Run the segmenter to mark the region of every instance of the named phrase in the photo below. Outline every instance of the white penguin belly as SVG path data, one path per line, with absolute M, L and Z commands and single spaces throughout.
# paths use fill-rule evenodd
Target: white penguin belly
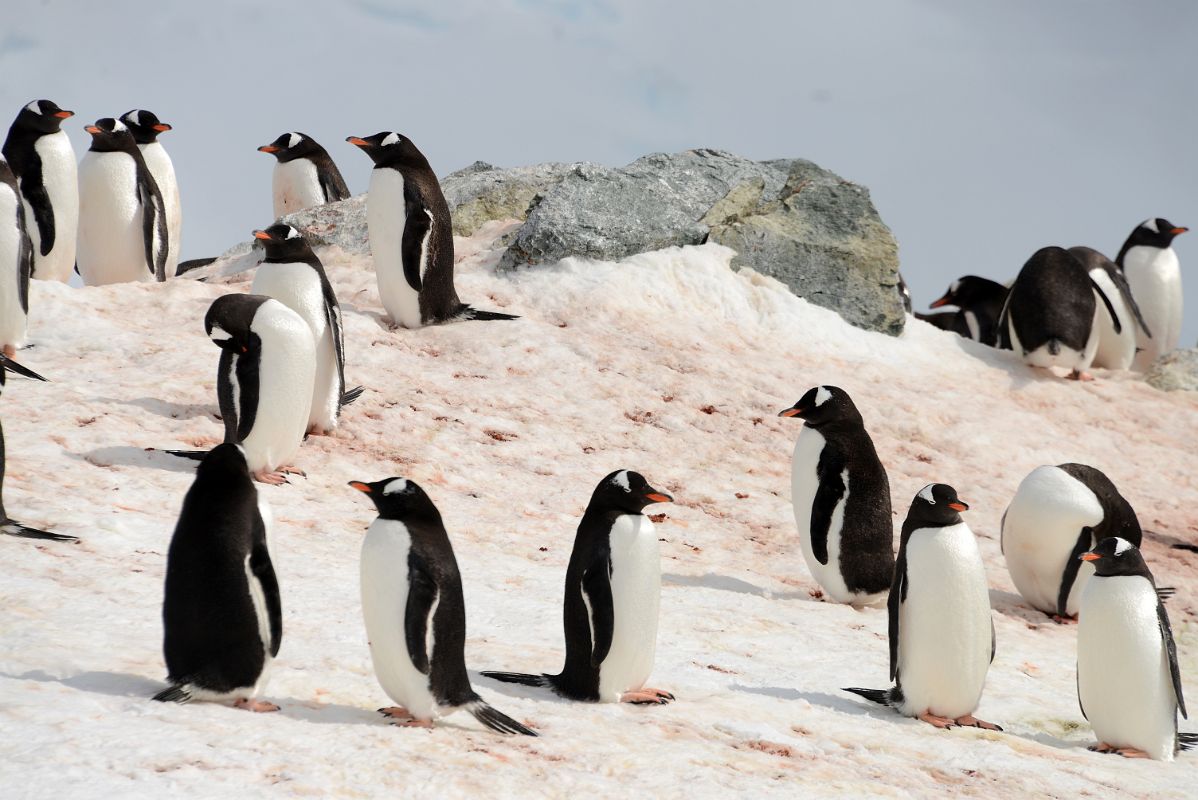
M 376 168 L 372 172 L 367 204 L 367 215 L 370 245 L 373 258 L 381 303 L 394 323 L 407 328 L 419 328 L 422 324 L 418 292 L 411 288 L 404 275 L 401 246 L 406 222 L 403 176 L 395 169 Z
M 409 591 L 408 562 L 411 543 L 410 535 L 403 523 L 393 520 L 376 519 L 371 525 L 363 541 L 360 568 L 362 608 L 373 667 L 378 681 L 386 694 L 396 703 L 403 706 L 417 718 L 432 719 L 437 713 L 437 704 L 431 692 L 429 678 L 417 670 L 410 657 L 406 642 L 405 616 Z
M 1095 495 L 1082 483 L 1055 466 L 1041 466 L 1031 472 L 1021 483 L 1006 512 L 1001 534 L 1003 554 L 1013 582 L 1024 599 L 1035 608 L 1049 614 L 1056 614 L 1062 576 L 1083 527 L 1098 525 L 1104 517 L 1103 509 Z M 1081 563 L 1067 602 L 1066 611 L 1068 615 L 1076 614 L 1081 591 L 1094 570 L 1091 564 Z
M 146 260 L 142 220 L 143 210 L 138 200 L 136 180 L 136 164 L 130 155 L 118 152 L 97 153 L 89 151 L 79 166 L 79 200 L 78 265 L 84 283 L 90 286 L 135 281 L 153 281 L 155 277 Z
M 27 326 L 27 315 L 20 302 L 21 266 L 19 262 L 22 242 L 21 233 L 17 223 L 17 212 L 21 201 L 18 195 L 5 184 L 0 184 L 0 347 L 20 348 L 25 342 Z
M 315 345 L 316 362 L 311 405 L 308 424 L 326 432 L 333 430 L 336 426 L 342 388 L 337 363 L 332 327 L 328 323 L 323 292 L 318 274 L 310 265 L 303 263 L 263 263 L 258 267 L 250 293 L 269 296 L 279 301 L 298 314 L 309 325 Z
M 76 246 L 80 204 L 80 191 L 75 153 L 65 132 L 61 131 L 40 138 L 36 141 L 34 148 L 42 163 L 42 179 L 54 214 L 55 228 L 54 244 L 48 255 L 42 256 L 40 248 L 40 234 L 31 206 L 26 202 L 27 227 L 34 245 L 34 278 L 50 280 L 68 281 L 76 263 Z
M 1138 748 L 1159 760 L 1172 760 L 1174 756 L 1176 721 L 1176 701 L 1166 653 L 1157 618 L 1157 597 L 1150 582 L 1139 576 L 1107 576 L 1092 578 L 1083 592 L 1078 630 L 1077 661 L 1079 698 L 1097 739 L 1113 746 Z
M 792 505 L 802 551 L 810 572 L 829 598 L 836 602 L 860 605 L 875 602 L 880 595 L 863 595 L 849 591 L 840 570 L 840 541 L 846 502 L 851 490 L 847 470 L 841 475 L 846 487 L 846 493 L 833 511 L 827 537 L 828 564 L 821 564 L 814 554 L 811 535 L 811 516 L 818 485 L 817 468 L 826 440 L 818 431 L 804 425 L 798 437 L 792 458 Z
M 306 158 L 299 158 L 286 162 L 277 162 L 272 175 L 272 182 L 274 213 L 276 218 L 304 209 L 322 205 L 325 201 L 323 190 L 320 185 L 318 172 L 314 163 Z
M 1014 322 L 1008 316 L 1008 330 L 1014 352 L 1021 354 L 1026 364 L 1030 366 L 1043 368 L 1060 367 L 1081 372 L 1087 370 L 1092 364 L 1100 342 L 1098 319 L 1098 309 L 1096 308 L 1094 318 L 1091 322 L 1089 336 L 1083 349 L 1077 350 L 1058 342 L 1057 353 L 1052 353 L 1048 342 L 1026 353 L 1016 332 Z M 1101 305 L 1101 301 L 1095 296 L 1096 302 Z
M 1123 268 L 1133 295 L 1152 334 L 1150 339 L 1141 329 L 1137 334 L 1137 345 L 1141 350 L 1135 358 L 1134 368 L 1145 372 L 1157 359 L 1176 348 L 1180 337 L 1182 317 L 1182 284 L 1179 262 L 1174 249 L 1137 246 L 1129 249 L 1124 258 Z
M 614 624 L 611 648 L 599 671 L 599 693 L 601 701 L 616 702 L 623 693 L 643 688 L 650 675 L 654 665 L 660 598 L 660 558 L 658 541 L 652 522 L 644 515 L 621 515 L 613 524 L 609 537 L 612 570 L 610 579 Z
M 975 537 L 965 523 L 945 528 L 913 531 L 907 545 L 907 596 L 901 607 L 898 656 L 899 678 L 904 698 L 900 711 L 914 717 L 927 711 L 954 719 L 974 712 L 980 700 L 990 662 L 992 643 L 991 613 L 985 571 Z
M 159 142 L 155 142 L 139 146 L 146 164 L 162 195 L 166 214 L 168 237 L 168 250 L 165 265 L 165 275 L 168 279 L 176 274 L 181 242 L 181 208 L 179 191 L 172 160 Z
M 1097 268 L 1090 271 L 1090 276 L 1110 301 L 1122 329 L 1116 333 L 1115 323 L 1105 303 L 1099 301 L 1096 322 L 1099 332 L 1099 342 L 1093 361 L 1093 366 L 1109 369 L 1124 370 L 1130 369 L 1135 357 L 1137 322 L 1129 307 L 1125 304 L 1122 294 L 1104 269 Z
M 315 350 L 310 330 L 300 316 L 275 300 L 262 305 L 255 316 L 250 329 L 261 338 L 261 361 L 259 369 L 258 403 L 251 431 L 241 443 L 251 472 L 276 469 L 287 464 L 298 451 L 307 427 L 315 369 Z

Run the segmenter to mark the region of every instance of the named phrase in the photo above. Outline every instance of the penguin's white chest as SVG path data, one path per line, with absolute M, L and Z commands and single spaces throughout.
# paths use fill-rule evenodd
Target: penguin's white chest
M 381 302 L 394 323 L 407 328 L 419 328 L 422 324 L 418 292 L 410 286 L 404 274 L 402 255 L 402 243 L 406 222 L 406 209 L 404 197 L 404 179 L 398 170 L 387 168 L 375 168 L 372 172 L 367 204 L 367 215 L 370 243 Z
M 1161 356 L 1175 349 L 1180 338 L 1183 308 L 1182 283 L 1179 261 L 1173 247 L 1163 248 L 1137 246 L 1129 249 L 1124 257 L 1123 268 L 1133 295 L 1152 334 L 1151 338 L 1139 330 L 1137 345 L 1142 350 L 1135 358 L 1135 368 L 1144 371 Z
M 986 577 L 976 539 L 965 523 L 948 527 L 913 531 L 907 543 L 907 595 L 900 607 L 898 659 L 899 680 L 904 696 L 903 713 L 915 716 L 925 712 L 955 718 L 970 714 L 978 707 L 990 662 L 992 642 L 991 612 Z
M 308 158 L 297 158 L 287 162 L 277 162 L 272 175 L 273 205 L 276 219 L 284 215 L 323 204 L 325 200 L 316 165 Z
M 315 349 L 310 329 L 300 316 L 276 301 L 268 301 L 258 308 L 250 328 L 261 340 L 257 407 L 252 428 L 241 444 L 251 471 L 272 470 L 287 464 L 298 450 L 306 430 L 312 395 L 315 370 Z
M 1090 271 L 1089 275 L 1109 300 L 1121 327 L 1119 331 L 1115 331 L 1115 321 L 1105 303 L 1099 301 L 1098 306 L 1096 324 L 1099 332 L 1099 341 L 1092 365 L 1101 368 L 1126 370 L 1130 368 L 1134 360 L 1136 348 L 1136 333 L 1138 324 L 1130 309 L 1124 302 L 1123 295 L 1104 269 L 1097 268 Z
M 32 207 L 26 202 L 27 228 L 34 245 L 34 277 L 67 282 L 75 264 L 80 201 L 80 191 L 75 154 L 66 133 L 60 131 L 54 134 L 43 136 L 36 140 L 34 148 L 42 164 L 42 178 L 54 215 L 55 238 L 53 247 L 45 257 L 40 254 L 40 235 Z
M 1117 747 L 1138 748 L 1156 759 L 1172 760 L 1174 755 L 1177 705 L 1166 652 L 1157 617 L 1157 597 L 1150 582 L 1141 576 L 1097 576 L 1090 579 L 1082 596 L 1077 645 L 1078 692 L 1081 703 L 1098 740 Z
M 852 489 L 847 470 L 841 475 L 847 489 L 833 511 L 827 537 L 827 564 L 820 563 L 813 550 L 811 531 L 811 517 L 819 481 L 817 470 L 821 455 L 826 445 L 826 438 L 813 428 L 804 426 L 797 439 L 792 460 L 792 505 L 801 548 L 811 574 L 832 600 L 842 603 L 861 603 L 862 597 L 848 589 L 840 570 L 840 545 L 846 504 Z
M 78 264 L 81 276 L 86 285 L 100 285 L 123 282 L 155 280 L 155 274 L 147 262 L 142 221 L 144 210 L 138 200 L 136 162 L 126 153 L 88 151 L 79 167 L 79 197 Z
M 139 147 L 151 175 L 158 186 L 163 199 L 167 225 L 168 241 L 168 250 L 165 265 L 165 276 L 169 278 L 175 275 L 179 258 L 181 229 L 181 205 L 179 191 L 172 160 L 160 142 L 153 142 Z
M 24 342 L 26 334 L 27 316 L 20 302 L 21 266 L 19 262 L 22 242 L 21 231 L 17 220 L 20 198 L 7 184 L 0 184 L 0 346 L 20 347 Z
M 370 526 L 362 545 L 360 570 L 362 607 L 371 657 L 376 676 L 385 693 L 396 703 L 405 707 L 415 716 L 422 719 L 431 719 L 436 713 L 436 702 L 431 692 L 429 677 L 416 670 L 406 645 L 405 619 L 409 590 L 408 563 L 411 541 L 407 528 L 400 521 L 377 519 Z M 428 628 L 427 654 L 432 658 L 432 624 Z
M 652 522 L 644 515 L 623 515 L 616 518 L 609 535 L 611 566 L 610 582 L 614 615 L 614 625 L 611 649 L 599 669 L 599 694 L 602 701 L 615 702 L 625 692 L 637 690 L 644 686 L 653 669 L 660 602 L 660 558 L 658 541 Z

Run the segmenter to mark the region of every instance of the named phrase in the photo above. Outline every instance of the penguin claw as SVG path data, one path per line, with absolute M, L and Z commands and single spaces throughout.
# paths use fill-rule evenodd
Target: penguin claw
M 965 727 L 973 727 L 1000 732 L 1003 730 L 1000 726 L 976 718 L 971 715 L 966 715 L 955 719 L 956 724 Z
M 1108 754 L 1117 754 L 1126 758 L 1150 758 L 1146 752 L 1135 748 L 1125 747 L 1117 747 L 1104 742 L 1100 742 L 1089 746 L 1087 749 L 1093 752 Z
M 632 691 L 623 693 L 620 698 L 620 702 L 642 705 L 665 705 L 675 699 L 671 693 L 656 689 L 643 689 L 636 691 Z
M 932 725 L 937 728 L 946 730 L 959 726 L 955 719 L 934 715 L 929 712 L 925 712 L 917 718 Z
M 384 716 L 395 719 L 413 719 L 413 715 L 403 706 L 391 706 L 391 707 L 378 708 L 378 712 Z
M 1062 616 L 1058 614 L 1053 614 L 1049 616 L 1055 623 L 1063 625 L 1070 624 L 1076 624 L 1078 620 L 1077 616 Z
M 241 698 L 234 702 L 234 707 L 258 713 L 266 713 L 279 711 L 280 707 L 278 705 L 265 701 L 255 699 Z
M 412 728 L 416 728 L 433 729 L 433 720 L 424 720 L 413 718 L 408 719 L 392 721 L 390 724 L 397 727 Z
M 1092 381 L 1094 380 L 1094 376 L 1087 372 L 1074 369 L 1068 376 L 1069 379 L 1083 382 Z
M 259 482 L 271 485 L 280 485 L 289 483 L 285 475 L 282 471 L 271 471 L 263 470 L 253 474 L 253 478 Z

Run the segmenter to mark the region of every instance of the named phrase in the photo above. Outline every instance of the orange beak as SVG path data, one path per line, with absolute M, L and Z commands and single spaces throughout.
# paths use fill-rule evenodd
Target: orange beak
M 1086 552 L 1088 553 L 1083 553 L 1080 557 L 1081 560 L 1086 561 L 1093 561 L 1098 560 L 1103 557 L 1093 552 Z
M 935 309 L 943 306 L 949 304 L 950 300 L 948 295 L 946 295 L 932 302 L 929 306 L 929 308 Z
M 673 498 L 666 494 L 658 492 L 654 492 L 646 495 L 646 499 L 656 503 L 673 502 Z
M 172 126 L 168 124 L 164 123 L 160 123 L 152 126 L 153 130 L 160 132 L 163 132 L 172 130 Z
M 961 502 L 955 502 L 953 503 L 949 503 L 948 507 L 954 510 L 959 512 L 968 510 L 969 508 L 968 504 Z
M 360 481 L 351 481 L 347 484 L 355 489 L 368 495 L 372 493 L 372 490 L 370 486 Z
M 86 131 L 92 134 L 99 134 L 103 132 L 102 129 L 94 125 L 84 127 Z
M 66 119 L 74 116 L 74 112 L 65 110 L 60 110 L 59 112 L 55 112 L 54 116 L 62 119 Z
M 793 407 L 779 412 L 778 417 L 794 417 L 800 415 L 804 409 Z
M 252 233 L 256 239 L 267 240 L 272 240 L 272 236 L 266 232 L 261 230 L 256 230 Z
M 1189 227 L 1182 227 L 1175 227 L 1170 231 L 1174 235 L 1178 235 L 1189 231 Z
M 258 152 L 269 153 L 273 153 L 277 152 L 282 149 L 278 147 L 273 145 L 264 145 L 257 148 Z
M 346 141 L 354 145 L 362 147 L 369 146 L 370 143 L 363 139 L 358 137 L 351 136 L 347 137 Z

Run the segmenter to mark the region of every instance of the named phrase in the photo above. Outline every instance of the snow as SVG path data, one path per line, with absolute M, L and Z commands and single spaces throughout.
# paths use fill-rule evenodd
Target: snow
M 648 796 L 906 796 L 948 791 L 989 797 L 1107 794 L 1184 798 L 1198 775 L 1194 753 L 1167 765 L 1093 754 L 1075 694 L 1075 627 L 1055 625 L 1017 598 L 998 549 L 999 518 L 1022 477 L 1036 465 L 1080 461 L 1103 469 L 1137 508 L 1146 533 L 1145 555 L 1160 584 L 1179 588 L 1169 603 L 1186 688 L 1198 699 L 1198 625 L 1195 620 L 1198 556 L 1167 548 L 1170 542 L 1198 540 L 1198 484 L 1191 469 L 1198 436 L 1198 398 L 1158 392 L 1132 375 L 1096 371 L 1099 380 L 1082 384 L 1034 372 L 1013 358 L 915 322 L 897 339 L 858 330 L 753 272 L 729 270 L 730 251 L 713 245 L 653 252 L 613 264 L 575 259 L 508 277 L 495 276 L 496 238 L 513 227 L 498 222 L 457 243 L 460 294 L 465 303 L 524 315 L 521 320 L 388 331 L 367 259 L 323 253 L 344 311 L 348 384 L 368 387 L 333 436 L 309 438 L 295 460 L 308 477 L 258 489 L 273 506 L 272 553 L 283 594 L 284 638 L 263 697 L 283 706 L 277 714 L 253 714 L 217 704 L 167 705 L 147 699 L 163 686 L 160 615 L 166 548 L 195 464 L 143 449 L 217 443 L 215 376 L 219 352 L 203 333 L 202 316 L 215 296 L 248 289 L 252 273 L 235 274 L 226 285 L 191 280 L 81 288 L 35 281 L 26 364 L 54 382 L 10 380 L 0 404 L 8 446 L 7 507 L 21 521 L 83 537 L 77 546 L 0 537 L 5 576 L 0 586 L 0 783 L 5 797 L 358 796 L 641 794 Z M 886 611 L 820 603 L 796 541 L 789 497 L 790 455 L 800 422 L 775 416 L 814 385 L 839 385 L 852 395 L 889 471 L 898 526 L 916 491 L 931 482 L 950 482 L 972 509 L 963 516 L 979 538 L 991 589 L 998 650 L 978 714 L 1007 732 L 937 731 L 840 691 L 844 687 L 887 685 Z M 541 738 L 498 737 L 461 712 L 431 731 L 390 728 L 374 709 L 389 703 L 372 674 L 360 608 L 357 554 L 374 509 L 346 481 L 406 477 L 425 487 L 444 515 L 463 575 L 468 619 L 467 664 L 484 699 L 541 732 Z M 478 670 L 556 671 L 560 667 L 562 583 L 575 529 L 596 482 L 616 469 L 633 469 L 676 499 L 660 523 L 663 579 L 658 653 L 651 683 L 678 696 L 666 707 L 570 704 L 539 690 L 482 680 Z

